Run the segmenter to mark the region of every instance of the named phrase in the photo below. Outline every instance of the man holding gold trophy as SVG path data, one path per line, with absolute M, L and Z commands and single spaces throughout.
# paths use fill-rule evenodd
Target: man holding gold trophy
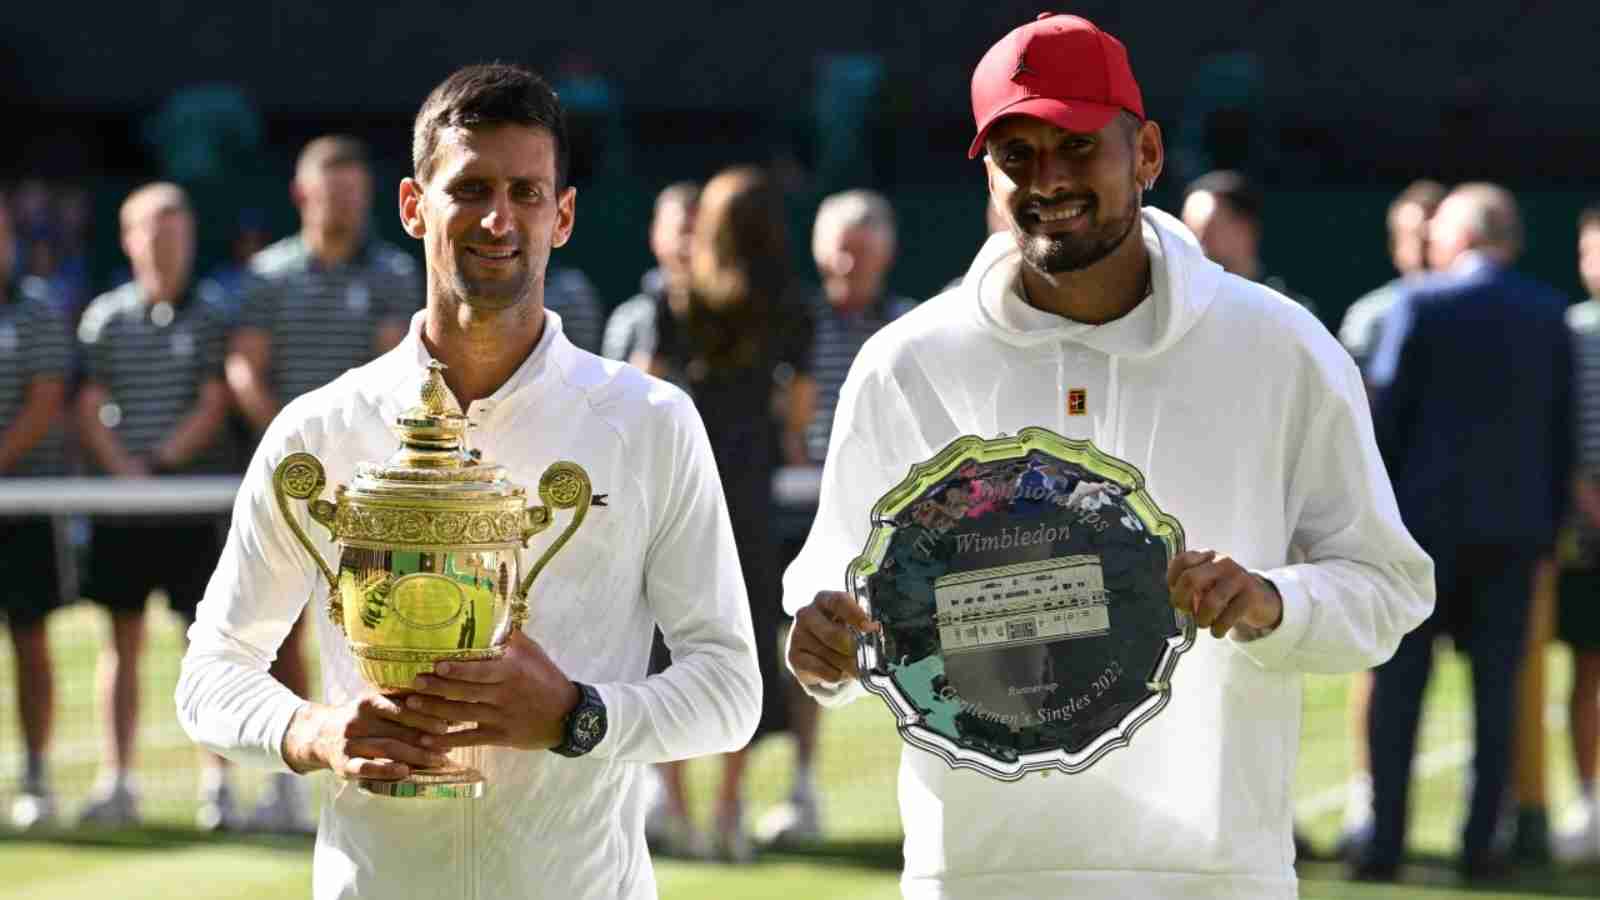
M 324 801 L 314 867 L 314 896 L 653 898 L 656 889 L 641 825 L 643 765 L 740 748 L 755 728 L 761 695 L 749 614 L 728 516 L 703 424 L 677 388 L 573 347 L 541 300 L 550 250 L 566 243 L 575 222 L 575 190 L 565 184 L 567 141 L 561 107 L 548 85 L 524 69 L 497 64 L 462 68 L 434 90 L 415 119 L 412 176 L 399 185 L 400 216 L 408 233 L 425 243 L 428 302 L 397 349 L 286 406 L 262 439 L 235 506 L 231 535 L 193 626 L 176 697 L 180 718 L 194 740 L 231 758 L 301 773 L 330 769 L 340 778 Z M 267 666 L 306 602 L 322 610 L 320 640 L 327 704 L 300 699 L 270 677 Z M 645 678 L 653 629 L 659 623 L 675 662 L 666 672 Z
M 979 62 L 970 85 L 977 131 L 969 156 L 982 156 L 992 205 L 1009 227 L 987 239 L 963 281 L 883 329 L 863 347 L 840 393 L 813 531 L 785 577 L 785 606 L 796 616 L 787 661 L 807 690 L 828 706 L 876 692 L 892 709 L 904 742 L 898 793 L 905 836 L 902 890 L 908 898 L 1140 897 L 1280 900 L 1296 896 L 1291 804 L 1304 672 L 1348 672 L 1380 664 L 1433 607 L 1432 563 L 1403 526 L 1378 452 L 1359 372 L 1327 330 L 1298 304 L 1211 264 L 1181 222 L 1141 203 L 1163 167 L 1161 129 L 1147 118 L 1123 45 L 1081 17 L 1046 14 L 1003 37 Z

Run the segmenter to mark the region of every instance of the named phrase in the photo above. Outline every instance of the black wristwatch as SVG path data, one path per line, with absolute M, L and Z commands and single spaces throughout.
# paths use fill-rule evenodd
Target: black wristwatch
M 578 703 L 563 722 L 563 735 L 561 743 L 551 748 L 552 752 L 568 757 L 578 757 L 590 753 L 606 736 L 608 725 L 606 708 L 598 692 L 591 686 L 578 682 L 573 682 L 581 694 Z

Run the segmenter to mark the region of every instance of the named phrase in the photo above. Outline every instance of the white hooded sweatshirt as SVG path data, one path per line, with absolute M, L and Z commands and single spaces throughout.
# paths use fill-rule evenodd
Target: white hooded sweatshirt
M 1146 208 L 1141 232 L 1152 257 L 1153 294 L 1121 319 L 1094 327 L 1031 308 L 1016 293 L 1020 257 L 1011 234 L 990 237 L 962 282 L 883 329 L 863 348 L 843 388 L 823 476 L 819 511 L 808 541 L 785 575 L 785 606 L 793 613 L 821 590 L 842 590 L 846 565 L 866 545 L 870 508 L 910 470 L 961 435 L 993 436 L 1039 425 L 1095 446 L 1140 468 L 1158 505 L 1183 523 L 1189 547 L 1221 550 L 1273 581 L 1284 599 L 1281 625 L 1250 643 L 1201 632 L 1172 675 L 1172 701 L 1131 740 L 1080 775 L 1032 775 L 1012 784 L 950 767 L 933 754 L 903 746 L 898 792 L 905 837 L 904 895 L 913 898 L 1135 897 L 1142 898 L 1294 898 L 1291 792 L 1300 730 L 1301 672 L 1348 672 L 1380 664 L 1433 608 L 1433 564 L 1405 530 L 1378 452 L 1360 376 L 1348 355 L 1312 314 L 1271 290 L 1232 275 L 1204 258 L 1193 236 L 1171 216 Z M 817 695 L 831 706 L 864 694 L 853 682 Z M 1069 415 L 1067 396 L 1082 389 L 1086 409 Z

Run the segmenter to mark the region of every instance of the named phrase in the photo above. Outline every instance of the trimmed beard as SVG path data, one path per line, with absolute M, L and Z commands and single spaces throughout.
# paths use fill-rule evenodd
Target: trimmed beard
M 1022 259 L 1040 272 L 1051 274 L 1080 271 L 1096 264 L 1120 247 L 1140 221 L 1141 196 L 1135 189 L 1128 210 L 1123 217 L 1109 221 L 1095 233 L 1080 237 L 1031 234 L 1023 230 L 1014 212 L 1012 218 L 1012 231 L 1017 240 Z

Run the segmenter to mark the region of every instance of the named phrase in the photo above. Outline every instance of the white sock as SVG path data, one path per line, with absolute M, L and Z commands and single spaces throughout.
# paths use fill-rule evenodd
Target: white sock
M 815 786 L 813 772 L 810 764 L 797 767 L 793 773 L 792 788 L 792 796 L 803 796 L 815 794 Z
M 134 787 L 131 771 L 119 768 L 102 774 L 99 779 L 100 784 L 105 793 L 131 793 Z
M 1346 830 L 1352 830 L 1363 826 L 1372 818 L 1372 780 L 1370 772 L 1353 772 L 1348 779 L 1343 823 Z
M 208 796 L 218 793 L 226 786 L 226 768 L 218 765 L 206 765 L 201 768 L 199 783 L 202 794 Z

